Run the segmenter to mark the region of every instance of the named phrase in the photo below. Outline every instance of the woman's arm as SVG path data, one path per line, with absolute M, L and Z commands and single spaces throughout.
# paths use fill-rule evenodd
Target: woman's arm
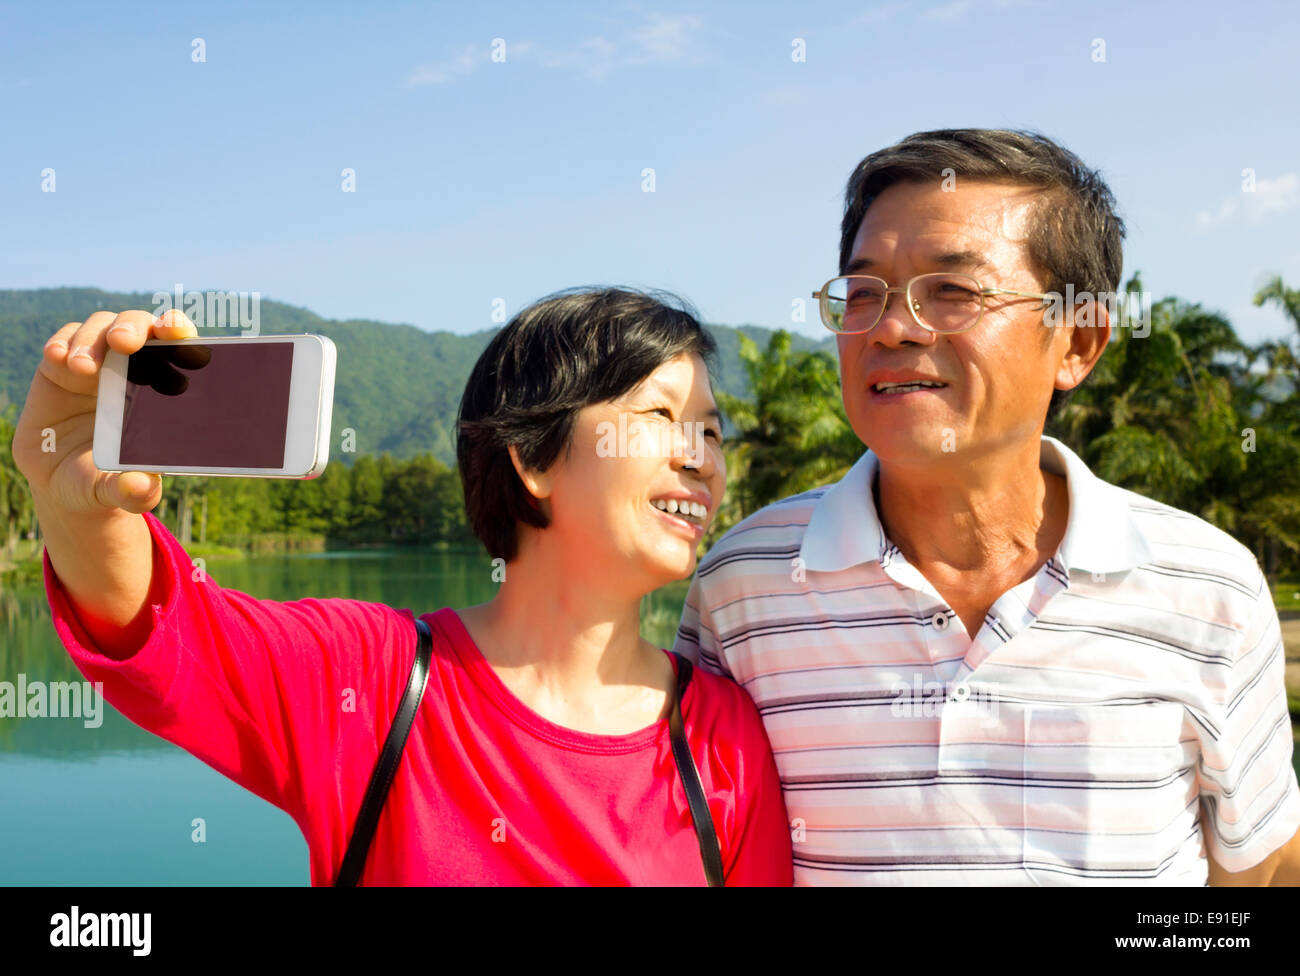
M 151 534 L 144 517 L 119 510 L 85 515 L 72 513 L 62 516 L 39 496 L 34 496 L 35 511 L 42 530 L 45 554 L 67 593 L 69 602 L 92 641 L 107 657 L 126 658 L 142 645 L 152 625 L 149 607 L 160 600 L 161 574 L 154 574 Z
M 117 314 L 105 311 L 94 312 L 85 322 L 69 322 L 57 330 L 44 345 L 11 445 L 15 464 L 28 482 L 48 557 L 60 577 L 86 629 L 107 654 L 121 653 L 149 628 L 147 609 L 152 579 L 150 534 L 141 514 L 157 505 L 162 495 L 161 476 L 143 471 L 105 472 L 95 467 L 92 450 L 100 373 L 109 349 L 129 355 L 150 339 L 194 338 L 198 331 L 181 312 L 173 312 L 158 320 L 149 312 L 135 310 Z
M 736 823 L 736 854 L 726 874 L 726 886 L 791 886 L 793 882 L 793 858 L 791 832 L 777 768 L 757 710 L 752 710 L 752 716 L 739 740 L 738 752 L 743 766 L 737 800 L 740 808 Z
M 45 541 L 44 578 L 54 626 L 74 662 L 89 681 L 102 683 L 103 696 L 131 721 L 185 749 L 236 782 L 291 814 L 303 829 L 312 850 L 313 879 L 327 877 L 342 853 L 381 742 L 388 729 L 414 655 L 416 634 L 410 613 L 361 601 L 308 599 L 281 603 L 222 588 L 194 567 L 187 553 L 150 512 L 162 498 L 162 477 L 151 472 L 103 472 L 94 465 L 92 449 L 100 372 L 109 348 L 129 356 L 150 338 L 173 339 L 198 336 L 194 325 L 176 309 L 159 319 L 140 309 L 117 314 L 103 310 L 59 328 L 46 343 L 15 430 L 12 448 L 16 465 L 28 482 Z
M 46 552 L 45 583 L 55 629 L 77 667 L 89 682 L 102 682 L 104 698 L 137 725 L 175 744 L 296 818 L 308 839 L 341 855 L 372 766 L 397 706 L 414 653 L 416 636 L 411 614 L 381 604 L 341 599 L 264 600 L 217 585 L 209 575 L 196 573 L 183 547 L 153 515 L 141 518 L 149 535 L 154 586 L 142 613 L 147 626 L 125 653 L 106 654 L 84 623 Z
M 759 712 L 747 693 L 731 679 L 697 670 L 693 679 L 695 699 L 684 717 L 690 742 L 705 779 L 715 826 L 719 837 L 727 886 L 790 886 L 793 882 L 793 860 L 791 834 L 778 771 Z

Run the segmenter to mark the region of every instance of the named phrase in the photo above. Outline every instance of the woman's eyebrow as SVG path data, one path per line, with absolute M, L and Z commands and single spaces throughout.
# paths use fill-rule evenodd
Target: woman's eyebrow
M 682 398 L 678 389 L 667 386 L 656 379 L 651 379 L 645 385 L 645 390 L 656 392 L 675 401 L 680 401 Z M 723 419 L 720 410 L 715 406 L 703 412 L 705 416 L 714 419 L 721 425 Z

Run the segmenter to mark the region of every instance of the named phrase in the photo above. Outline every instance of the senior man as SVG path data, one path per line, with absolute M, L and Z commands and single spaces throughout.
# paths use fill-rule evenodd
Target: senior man
M 1146 884 L 1265 883 L 1300 879 L 1300 792 L 1294 772 L 1279 623 L 1264 576 L 1249 550 L 1200 518 L 1102 481 L 1060 441 L 1042 435 L 1045 419 L 1097 364 L 1112 334 L 1105 297 L 1119 288 L 1124 230 L 1108 186 L 1073 154 L 1038 134 L 995 130 L 945 130 L 915 134 L 862 160 L 848 181 L 837 277 L 815 292 L 824 324 L 837 334 L 844 404 L 854 431 L 869 448 L 840 482 L 773 503 L 735 526 L 702 560 L 686 601 L 675 649 L 742 683 L 759 707 L 779 768 L 792 827 L 796 884 Z M 1067 284 L 1094 300 L 1063 308 Z

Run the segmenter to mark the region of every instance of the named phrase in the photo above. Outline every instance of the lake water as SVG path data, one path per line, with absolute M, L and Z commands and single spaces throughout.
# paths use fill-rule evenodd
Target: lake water
M 81 718 L 0 718 L 0 885 L 309 885 L 307 844 L 289 815 L 240 787 L 175 746 L 133 725 L 105 702 L 101 726 L 88 729 Z M 354 598 L 422 612 L 485 602 L 496 591 L 484 553 L 382 551 L 369 550 L 207 562 L 208 575 L 222 586 L 265 598 L 288 601 L 309 596 Z M 52 628 L 43 586 L 0 590 L 0 681 L 83 682 Z M 661 646 L 671 647 L 687 586 L 681 582 L 650 595 L 643 604 L 643 634 Z M 201 844 L 192 840 L 194 818 L 203 818 L 207 838 Z

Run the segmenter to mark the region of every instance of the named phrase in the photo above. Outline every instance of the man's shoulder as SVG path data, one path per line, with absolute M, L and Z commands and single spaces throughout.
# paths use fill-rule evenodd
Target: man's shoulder
M 693 700 L 686 716 L 696 729 L 720 732 L 729 729 L 731 734 L 721 738 L 726 741 L 736 741 L 737 733 L 747 741 L 762 730 L 762 721 L 756 706 L 747 691 L 731 677 L 702 669 L 697 664 L 691 678 Z M 721 741 L 715 736 L 712 741 Z
M 709 550 L 698 566 L 701 574 L 714 572 L 747 560 L 765 561 L 775 558 L 797 556 L 806 530 L 816 505 L 831 485 L 822 485 L 768 504 L 746 517 L 728 530 Z
M 1110 488 L 1119 493 L 1126 503 L 1132 520 L 1142 534 L 1152 554 L 1148 569 L 1207 574 L 1230 581 L 1251 595 L 1257 596 L 1263 583 L 1262 571 L 1253 552 L 1226 531 L 1200 516 L 1128 489 L 1111 484 Z

